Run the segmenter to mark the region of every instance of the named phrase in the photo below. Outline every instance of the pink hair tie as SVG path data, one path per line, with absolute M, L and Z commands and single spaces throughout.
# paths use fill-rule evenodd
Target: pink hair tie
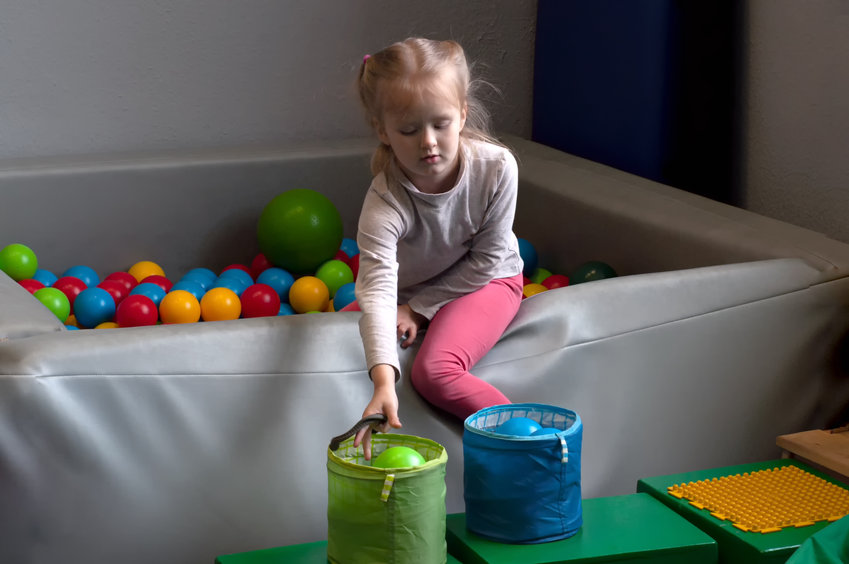
M 366 62 L 371 56 L 370 54 L 366 54 L 363 58 L 363 64 L 367 63 Z

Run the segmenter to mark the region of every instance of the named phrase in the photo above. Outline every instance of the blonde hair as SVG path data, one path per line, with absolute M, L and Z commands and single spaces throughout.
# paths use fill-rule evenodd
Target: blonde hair
M 477 96 L 478 90 L 485 82 L 473 79 L 463 48 L 455 40 L 439 41 L 420 38 L 407 38 L 363 59 L 357 83 L 359 96 L 369 123 L 374 129 L 381 125 L 384 113 L 388 111 L 403 111 L 426 91 L 447 96 L 455 96 L 460 108 L 466 107 L 467 112 L 465 125 L 460 138 L 477 139 L 501 145 L 490 133 L 490 115 Z M 371 168 L 373 175 L 387 170 L 392 159 L 391 147 L 381 143 L 372 157 Z

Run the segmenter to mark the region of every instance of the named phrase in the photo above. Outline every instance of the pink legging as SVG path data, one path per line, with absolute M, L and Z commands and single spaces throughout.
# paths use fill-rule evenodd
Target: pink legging
M 516 314 L 522 299 L 522 274 L 513 277 L 494 280 L 481 289 L 461 297 L 447 304 L 439 310 L 430 322 L 412 368 L 411 381 L 417 392 L 433 405 L 451 413 L 462 420 L 481 409 L 495 405 L 511 403 L 509 399 L 495 387 L 468 372 L 496 343 Z M 343 310 L 359 310 L 357 304 L 352 304 Z

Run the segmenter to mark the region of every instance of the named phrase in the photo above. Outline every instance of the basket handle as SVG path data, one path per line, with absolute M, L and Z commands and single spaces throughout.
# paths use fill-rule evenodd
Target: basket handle
M 334 437 L 331 439 L 329 447 L 331 451 L 336 451 L 343 441 L 353 436 L 359 431 L 367 426 L 371 426 L 372 430 L 376 432 L 376 427 L 386 422 L 387 420 L 387 416 L 380 413 L 376 413 L 364 417 L 348 430 L 344 433 Z

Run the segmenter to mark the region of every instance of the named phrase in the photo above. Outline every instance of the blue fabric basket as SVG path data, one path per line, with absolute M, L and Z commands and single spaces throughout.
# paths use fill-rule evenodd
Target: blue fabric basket
M 527 544 L 555 541 L 574 535 L 582 525 L 581 470 L 582 423 L 577 413 L 560 407 L 527 403 L 496 406 L 481 410 L 465 419 L 463 440 L 464 462 L 464 492 L 467 530 L 482 537 L 502 543 Z M 527 417 L 546 427 L 561 429 L 557 434 L 534 436 L 518 436 L 495 433 L 496 428 L 512 417 Z

